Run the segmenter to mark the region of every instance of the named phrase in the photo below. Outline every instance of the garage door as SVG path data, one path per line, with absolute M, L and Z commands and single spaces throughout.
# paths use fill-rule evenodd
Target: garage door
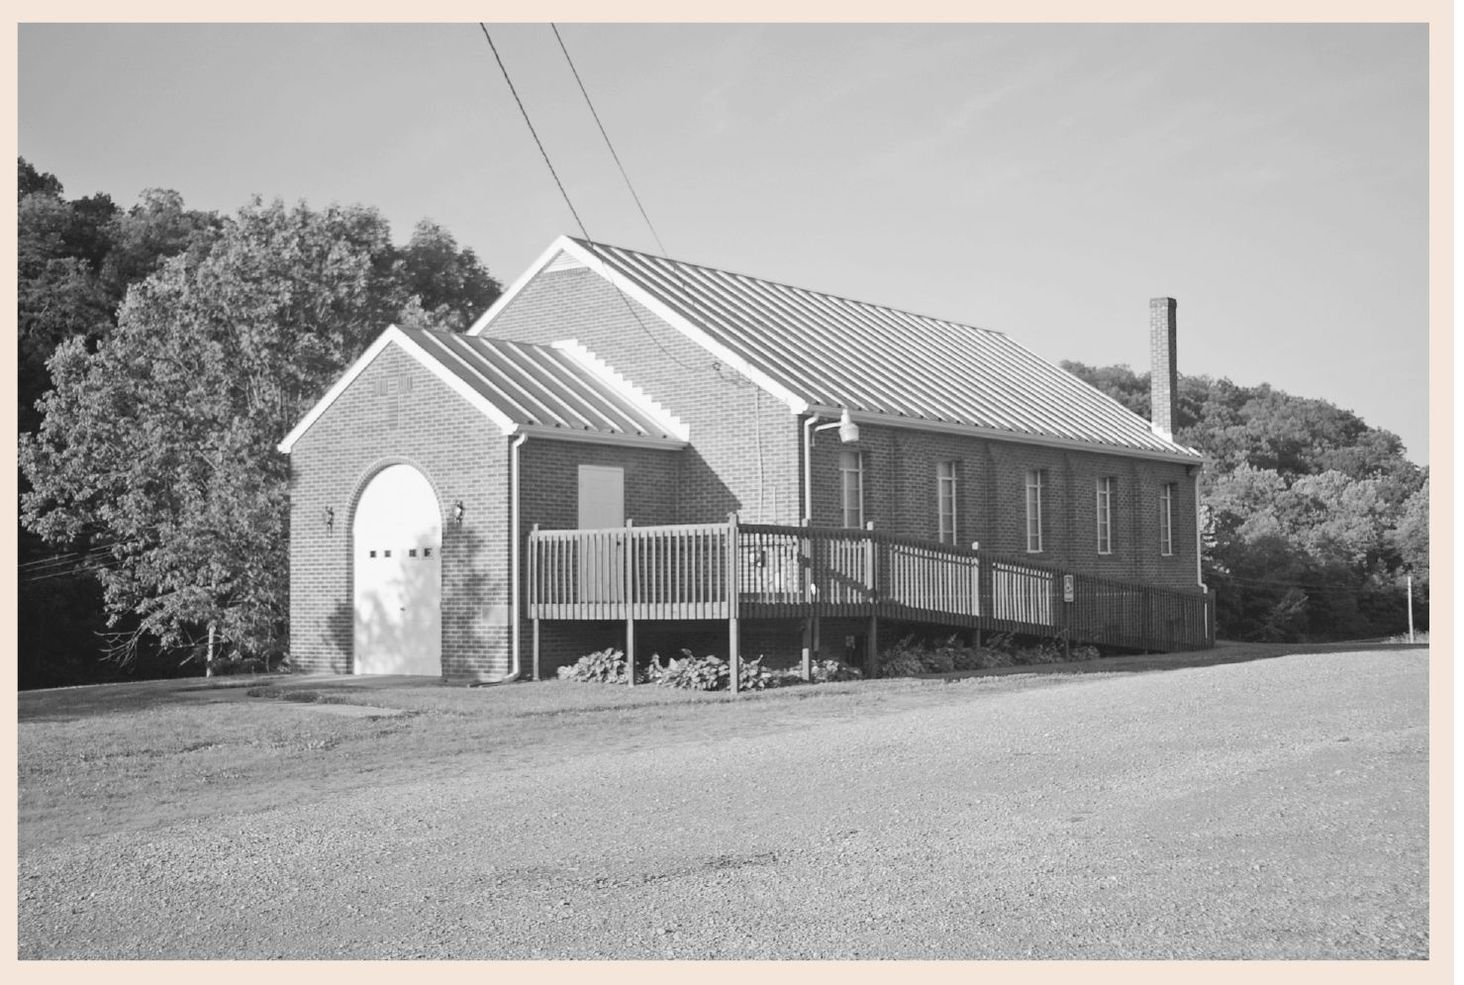
M 378 473 L 368 484 L 358 503 L 353 524 L 354 560 L 354 674 L 384 674 L 441 675 L 441 512 L 433 488 L 418 470 L 408 465 L 392 465 Z

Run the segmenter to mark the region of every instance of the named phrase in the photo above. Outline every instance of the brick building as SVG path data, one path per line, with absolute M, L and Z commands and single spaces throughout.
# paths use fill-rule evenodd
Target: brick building
M 577 546 L 578 616 L 529 623 L 530 555 L 542 530 L 655 527 L 666 545 L 689 544 L 671 526 L 724 524 L 731 513 L 749 527 L 857 530 L 943 564 L 968 564 L 974 592 L 982 557 L 1014 559 L 987 565 L 984 602 L 972 601 L 950 625 L 980 626 L 1002 611 L 1002 571 L 1037 571 L 1041 626 L 1081 636 L 1064 612 L 1076 577 L 1115 597 L 1131 587 L 1207 600 L 1199 575 L 1196 490 L 1201 456 L 1174 442 L 1174 301 L 1151 301 L 1156 412 L 1153 424 L 996 332 L 580 240 L 560 237 L 464 335 L 388 329 L 280 444 L 291 456 L 291 660 L 304 671 L 437 673 L 451 679 L 489 680 L 529 672 L 524 643 L 531 628 L 546 672 L 592 649 L 621 644 L 623 608 L 607 619 L 611 596 L 652 576 L 631 571 L 606 582 L 591 539 Z M 796 600 L 780 574 L 785 611 L 768 606 L 741 631 L 739 650 L 796 656 L 817 589 L 804 585 Z M 721 622 L 685 605 L 673 621 L 656 618 L 639 626 L 646 649 L 715 645 Z M 875 624 L 830 610 L 827 640 L 853 635 Z M 869 574 L 867 596 L 895 599 L 912 591 Z M 769 578 L 765 545 L 742 579 Z M 657 564 L 685 579 L 694 548 L 684 546 L 685 559 Z M 654 546 L 624 552 L 650 558 Z M 631 542 L 602 541 L 616 552 Z

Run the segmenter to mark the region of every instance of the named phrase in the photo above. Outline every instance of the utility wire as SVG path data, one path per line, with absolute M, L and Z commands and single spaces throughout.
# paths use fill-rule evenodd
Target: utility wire
M 551 174 L 583 237 L 587 241 L 594 242 L 583 223 L 554 167 L 550 158 L 532 123 L 523 102 L 519 96 L 503 61 L 485 25 L 479 21 L 479 26 L 492 51 L 507 85 L 510 90 Z M 612 283 L 628 311 L 646 335 L 668 359 L 689 371 L 693 369 L 669 351 L 645 324 L 629 299 L 619 287 Z M 578 73 L 575 72 L 576 81 L 579 81 Z M 583 83 L 579 86 L 584 93 Z M 637 206 L 641 203 L 636 196 Z M 592 103 L 590 112 L 594 113 Z M 605 131 L 601 125 L 602 136 Z M 610 151 L 614 156 L 613 146 Z M 562 38 L 560 44 L 563 51 Z M 571 62 L 571 70 L 575 71 Z M 599 123 L 598 115 L 595 122 Z M 633 187 L 631 193 L 635 196 Z M 653 227 L 651 234 L 655 235 Z M 557 28 L 555 34 L 558 39 Z M 617 166 L 619 161 L 616 156 Z
M 530 119 L 529 115 L 493 42 L 485 24 L 479 22 L 480 28 L 489 45 L 511 93 L 540 152 L 564 200 L 575 220 L 578 227 L 585 238 L 590 239 L 583 222 L 575 209 L 565 188 L 552 164 L 551 160 Z
M 656 231 L 642 202 L 635 190 L 626 170 L 617 154 L 601 120 L 555 24 L 551 23 L 551 27 L 578 86 L 608 148 L 637 207 L 663 256 L 668 255 L 665 247 Z

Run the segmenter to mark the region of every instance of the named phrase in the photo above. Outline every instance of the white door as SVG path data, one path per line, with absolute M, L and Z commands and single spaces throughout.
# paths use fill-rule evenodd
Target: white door
M 618 467 L 580 465 L 578 476 L 578 529 L 623 528 L 625 523 L 624 502 L 624 470 Z M 580 541 L 579 572 L 580 596 L 583 601 L 598 602 L 620 602 L 624 560 L 622 556 L 624 533 L 615 533 Z
M 577 528 L 582 529 L 596 529 L 625 526 L 624 503 L 624 469 L 616 467 L 581 465 L 579 469 L 578 490 L 578 517 Z
M 357 506 L 353 523 L 354 561 L 354 674 L 378 674 L 441 675 L 441 513 L 433 488 L 419 471 L 408 465 L 390 465 L 368 483 Z

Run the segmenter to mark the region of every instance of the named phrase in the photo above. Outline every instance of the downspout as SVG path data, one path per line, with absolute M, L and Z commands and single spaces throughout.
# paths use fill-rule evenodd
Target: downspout
M 522 594 L 520 496 L 521 475 L 520 462 L 520 448 L 527 439 L 527 433 L 519 433 L 510 444 L 510 569 L 511 667 L 504 683 L 516 680 L 521 676 L 521 598 Z
M 520 432 L 512 440 L 509 447 L 510 543 L 510 583 L 511 663 L 508 674 L 498 680 L 477 682 L 470 686 L 485 686 L 512 683 L 521 677 L 521 637 L 520 614 L 521 581 L 520 560 L 521 556 L 520 515 L 520 462 L 519 449 L 529 435 Z
M 1201 468 L 1197 467 L 1194 472 L 1194 498 L 1196 557 L 1196 574 L 1198 586 L 1208 591 L 1203 579 L 1202 552 L 1202 513 L 1200 497 L 1200 482 Z
M 1218 637 L 1218 620 L 1215 610 L 1215 599 L 1210 596 L 1208 587 L 1203 580 L 1203 570 L 1202 551 L 1203 545 L 1201 528 L 1202 516 L 1200 497 L 1200 478 L 1203 466 L 1194 469 L 1194 502 L 1197 584 L 1205 593 L 1208 622 L 1216 627 L 1216 637 Z M 1207 640 L 1209 636 L 1209 625 L 1206 629 Z
M 811 525 L 812 495 L 811 488 L 811 463 L 812 429 L 817 419 L 817 415 L 811 415 L 804 420 L 803 429 L 803 489 L 804 499 L 802 516 L 804 523 Z

